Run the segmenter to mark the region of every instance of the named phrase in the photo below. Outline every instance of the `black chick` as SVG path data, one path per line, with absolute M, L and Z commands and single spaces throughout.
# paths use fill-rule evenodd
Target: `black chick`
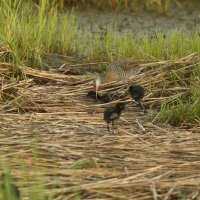
M 3 195 L 4 199 L 15 200 L 20 200 L 20 191 L 17 186 L 13 183 L 12 182 L 10 175 L 7 173 L 2 173 L 1 176 L 2 183 L 1 188 L 2 186 Z
M 129 92 L 131 95 L 131 96 L 136 103 L 137 101 L 138 105 L 140 105 L 143 109 L 145 114 L 146 112 L 146 110 L 141 102 L 141 101 L 144 96 L 145 92 L 144 88 L 140 85 L 131 85 L 129 88 Z
M 96 94 L 96 92 L 95 91 L 89 91 L 87 94 L 86 97 L 88 97 L 96 100 L 97 99 L 97 100 L 100 100 L 101 99 L 101 96 L 98 93 Z M 97 95 L 97 96 L 96 96 Z
M 132 85 L 129 87 L 129 91 L 132 97 L 136 102 L 140 102 L 141 100 L 144 96 L 144 92 L 145 92 L 143 87 L 139 85 Z
M 87 97 L 88 97 L 92 99 L 98 100 L 103 103 L 107 103 L 112 101 L 121 99 L 125 96 L 124 94 L 120 94 L 117 92 L 110 93 L 106 93 L 102 95 L 101 96 L 98 92 L 97 95 L 95 91 L 89 91 L 86 96 Z
M 120 117 L 121 113 L 125 108 L 125 103 L 119 102 L 121 103 L 117 103 L 114 108 L 112 105 L 111 107 L 107 107 L 105 111 L 104 112 L 104 119 L 107 123 L 107 128 L 108 132 L 110 132 L 109 123 L 112 122 L 112 126 L 113 132 L 114 134 L 114 121 Z
M 119 100 L 124 98 L 126 94 L 115 92 L 111 92 L 113 93 L 106 93 L 101 96 L 101 101 L 105 103 L 111 102 L 112 101 Z

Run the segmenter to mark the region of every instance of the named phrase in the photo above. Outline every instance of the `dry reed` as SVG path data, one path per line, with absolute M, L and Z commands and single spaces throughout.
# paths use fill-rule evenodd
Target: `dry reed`
M 164 125 L 155 125 L 146 121 L 142 111 L 131 103 L 127 104 L 126 110 L 118 121 L 116 135 L 108 134 L 102 118 L 102 112 L 107 104 L 96 104 L 91 100 L 83 100 L 84 95 L 93 86 L 83 81 L 85 76 L 71 76 L 28 68 L 24 66 L 20 66 L 27 79 L 14 84 L 11 86 L 17 88 L 19 92 L 27 97 L 29 103 L 21 105 L 26 112 L 22 114 L 16 113 L 17 107 L 9 108 L 10 113 L 5 109 L 0 112 L 0 161 L 7 163 L 13 177 L 19 186 L 25 199 L 27 199 L 27 185 L 36 183 L 39 176 L 44 182 L 44 190 L 46 195 L 52 194 L 54 200 L 79 198 L 84 199 L 155 199 L 199 199 L 200 167 L 199 152 L 200 144 L 199 129 L 195 128 L 188 130 L 180 129 Z M 174 94 L 167 97 L 156 97 L 150 87 L 161 84 L 174 65 L 190 70 L 199 61 L 197 53 L 183 59 L 174 62 L 166 61 L 143 64 L 143 72 L 125 84 L 119 83 L 114 83 L 103 86 L 101 91 L 106 91 L 118 89 L 123 90 L 127 88 L 129 83 L 133 81 L 142 84 L 148 89 L 144 101 L 144 105 L 159 104 L 169 98 L 174 98 Z M 82 169 L 71 167 L 79 160 L 86 158 L 95 160 L 95 165 L 90 165 Z M 180 93 L 185 92 L 186 88 L 174 88 Z M 1 94 L 3 89 L 12 85 L 3 84 L 1 88 Z M 48 80 L 43 84 L 38 84 L 38 80 Z M 5 70 L 1 75 L 6 76 Z M 129 96 L 125 101 L 130 102 Z M 4 64 L 5 67 L 11 64 Z M 173 89 L 169 87 L 165 90 Z M 82 82 L 82 84 L 74 84 Z

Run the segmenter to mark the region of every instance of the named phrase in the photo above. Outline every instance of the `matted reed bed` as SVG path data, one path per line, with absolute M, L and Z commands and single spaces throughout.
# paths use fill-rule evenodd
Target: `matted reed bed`
M 141 109 L 132 103 L 129 95 L 125 99 L 127 105 L 125 110 L 116 124 L 116 135 L 108 134 L 103 118 L 103 112 L 105 107 L 113 102 L 105 104 L 96 103 L 92 100 L 83 99 L 88 90 L 92 89 L 91 80 L 83 76 L 70 76 L 52 72 L 36 70 L 23 66 L 19 66 L 24 78 L 12 84 L 7 80 L 6 66 L 8 71 L 12 64 L 0 63 L 2 71 L 1 82 L 3 83 L 1 87 L 0 138 L 0 158 L 3 167 L 9 170 L 15 182 L 19 187 L 22 193 L 23 199 L 30 199 L 30 191 L 38 198 L 43 195 L 57 200 L 70 199 L 158 199 L 199 199 L 200 170 L 200 140 L 198 124 L 189 130 L 162 124 L 154 124 L 147 120 Z M 173 84 L 168 84 L 159 95 L 154 92 L 154 86 L 161 87 L 169 72 L 174 66 L 191 71 L 193 66 L 200 62 L 196 53 L 175 62 L 166 61 L 142 64 L 141 73 L 125 84 L 121 83 L 114 83 L 103 86 L 101 92 L 118 89 L 125 90 L 132 81 L 142 84 L 146 89 L 146 95 L 143 102 L 145 106 L 156 108 L 162 102 L 188 91 L 188 86 L 175 88 Z M 17 89 L 11 98 L 5 97 L 6 87 Z

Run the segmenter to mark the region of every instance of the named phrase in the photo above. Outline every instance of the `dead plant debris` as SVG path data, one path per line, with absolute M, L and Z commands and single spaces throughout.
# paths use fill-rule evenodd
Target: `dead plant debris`
M 8 101 L 1 101 L 2 109 L 0 113 L 0 155 L 1 163 L 6 163 L 13 178 L 22 192 L 23 199 L 27 199 L 27 185 L 38 183 L 37 177 L 43 180 L 46 195 L 51 195 L 56 199 L 74 199 L 78 196 L 82 199 L 155 199 L 200 199 L 199 191 L 200 175 L 200 155 L 199 151 L 200 145 L 199 129 L 194 127 L 189 130 L 180 129 L 165 125 L 156 125 L 146 121 L 143 112 L 131 103 L 127 104 L 126 110 L 118 121 L 116 135 L 108 134 L 103 118 L 103 111 L 106 106 L 113 103 L 101 104 L 96 104 L 92 101 L 83 100 L 84 96 L 91 87 L 88 81 L 84 82 L 85 76 L 71 76 L 28 68 L 29 67 L 20 66 L 27 79 L 13 84 L 2 81 L 6 75 L 6 71 L 1 71 L 1 96 L 7 88 L 17 88 L 19 94 L 27 97 L 26 101 L 16 104 L 9 103 L 17 100 L 18 96 Z M 190 71 L 199 61 L 197 53 L 174 62 L 166 61 L 143 64 L 143 72 L 137 76 L 133 77 L 128 83 L 114 83 L 105 85 L 101 88 L 101 92 L 127 89 L 130 82 L 136 82 L 143 85 L 147 90 L 143 105 L 158 105 L 167 99 L 180 95 L 188 90 L 186 86 L 175 88 L 173 83 L 162 89 L 172 95 L 156 97 L 153 89 L 155 85 L 162 85 L 169 72 L 174 66 Z M 34 81 L 37 79 L 49 79 L 48 83 L 44 85 L 39 85 Z M 25 110 L 24 114 L 17 113 L 18 106 Z M 128 95 L 125 102 L 130 102 Z M 10 66 L 10 64 L 3 64 L 3 66 Z

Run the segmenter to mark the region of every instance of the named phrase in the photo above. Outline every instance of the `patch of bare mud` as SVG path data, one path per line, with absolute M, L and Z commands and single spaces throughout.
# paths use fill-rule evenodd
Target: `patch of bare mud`
M 192 1 L 187 4 L 182 4 L 182 7 L 174 6 L 174 8 L 171 8 L 166 15 L 157 14 L 153 12 L 148 12 L 144 10 L 135 11 L 128 9 L 121 10 L 118 12 L 113 12 L 109 10 L 100 9 L 93 7 L 88 7 L 84 9 L 80 9 L 76 10 L 75 14 L 77 17 L 77 23 L 80 29 L 87 29 L 88 31 L 97 32 L 97 31 L 104 32 L 111 26 L 116 28 L 116 31 L 123 33 L 130 31 L 135 34 L 139 32 L 142 33 L 153 33 L 157 31 L 164 33 L 175 30 L 190 31 L 194 31 L 199 27 L 200 23 L 200 4 Z

